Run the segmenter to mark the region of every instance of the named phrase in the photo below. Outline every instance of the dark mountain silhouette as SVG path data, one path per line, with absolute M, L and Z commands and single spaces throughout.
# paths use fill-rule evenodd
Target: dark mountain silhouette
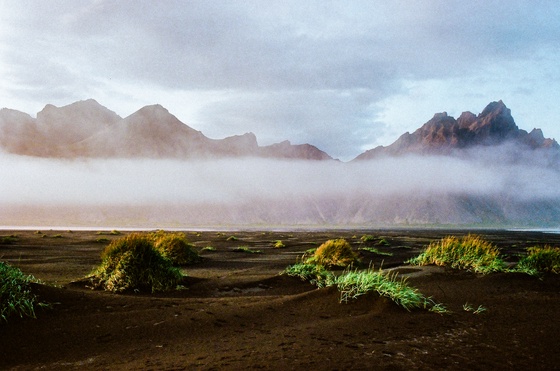
M 558 158 L 560 151 L 560 145 L 553 139 L 544 138 L 542 131 L 538 129 L 534 129 L 530 132 L 518 128 L 514 121 L 510 111 L 501 100 L 491 103 L 477 116 L 470 112 L 464 112 L 458 119 L 448 116 L 446 112 L 434 114 L 434 117 L 413 133 L 406 133 L 389 146 L 380 146 L 365 152 L 358 156 L 355 160 L 365 160 L 378 158 L 382 156 L 395 156 L 409 154 L 449 155 L 456 155 L 467 149 L 500 146 L 506 144 L 510 144 L 516 147 L 519 152 L 527 150 L 542 150 Z
M 90 99 L 59 108 L 49 104 L 37 115 L 37 120 L 22 112 L 6 109 L 0 110 L 0 148 L 9 153 L 31 156 L 69 158 L 75 157 L 126 158 L 142 157 L 147 158 L 178 158 L 245 157 L 287 158 L 318 160 L 327 160 L 332 159 L 328 154 L 309 144 L 293 145 L 286 141 L 270 146 L 258 146 L 256 136 L 251 133 L 229 137 L 224 139 L 211 139 L 180 121 L 160 105 L 147 106 L 123 119 L 94 100 Z

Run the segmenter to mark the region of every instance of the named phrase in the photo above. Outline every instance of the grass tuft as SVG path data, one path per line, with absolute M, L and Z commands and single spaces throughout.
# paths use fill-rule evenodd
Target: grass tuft
M 188 242 L 184 233 L 169 233 L 162 231 L 158 231 L 149 234 L 148 236 L 152 239 L 154 246 L 163 256 L 171 261 L 175 265 L 187 265 L 199 262 L 201 258 L 196 250 L 195 250 L 193 245 Z
M 324 266 L 315 264 L 303 263 L 296 263 L 296 264 L 289 266 L 284 270 L 283 274 L 286 274 L 290 276 L 297 277 L 305 281 L 309 281 L 310 283 L 319 287 L 324 287 L 332 285 L 335 281 L 335 277 L 332 272 L 328 271 Z
M 377 292 L 380 296 L 387 297 L 400 306 L 409 311 L 416 308 L 425 309 L 441 314 L 450 313 L 442 304 L 434 302 L 431 298 L 426 297 L 416 289 L 409 286 L 404 278 L 398 278 L 397 274 L 385 274 L 380 271 L 375 271 L 370 268 L 366 270 L 353 270 L 347 269 L 338 277 L 321 265 L 306 263 L 298 263 L 287 267 L 283 274 L 300 278 L 313 284 L 321 288 L 335 285 L 340 292 L 340 302 L 346 302 L 357 298 L 370 292 Z
M 361 247 L 357 250 L 366 251 L 379 255 L 387 256 L 391 256 L 394 254 L 390 252 L 384 252 L 374 247 Z
M 352 249 L 349 243 L 344 239 L 335 239 L 333 240 L 329 240 L 319 246 L 309 258 L 304 262 L 312 264 L 322 265 L 329 268 L 332 267 L 346 267 L 359 262 L 358 256 Z
M 149 291 L 153 292 L 170 290 L 176 288 L 182 280 L 182 275 L 178 268 L 173 267 L 171 261 L 163 256 L 154 246 L 152 239 L 146 235 L 140 234 L 132 234 L 125 237 L 115 240 L 105 248 L 101 255 L 102 259 L 100 266 L 93 271 L 88 277 L 94 288 L 101 288 L 105 290 L 115 292 L 138 291 Z
M 284 248 L 285 246 L 285 244 L 281 241 L 283 240 L 276 240 L 273 245 L 274 248 Z
M 520 259 L 515 269 L 515 271 L 526 273 L 535 276 L 540 276 L 546 273 L 560 274 L 560 248 L 556 247 L 547 246 L 543 247 L 532 247 L 527 249 L 528 254 Z
M 427 309 L 439 313 L 446 313 L 447 311 L 443 305 L 436 303 L 430 298 L 426 297 L 416 289 L 409 286 L 406 281 L 406 278 L 399 278 L 397 274 L 384 273 L 380 271 L 375 271 L 369 267 L 369 269 L 360 271 L 356 270 L 347 270 L 336 279 L 336 284 L 341 294 L 341 302 L 345 302 L 371 292 L 377 292 L 380 296 L 387 297 L 400 306 L 409 311 L 413 309 Z
M 240 247 L 235 248 L 231 251 L 238 252 L 240 252 L 252 254 L 260 254 L 263 252 L 260 250 L 253 250 L 246 246 L 242 246 Z
M 455 269 L 466 269 L 471 270 L 477 273 L 485 273 L 505 271 L 505 263 L 500 257 L 500 253 L 497 247 L 486 241 L 479 236 L 470 234 L 460 238 L 453 236 L 449 236 L 437 241 L 430 243 L 426 250 L 417 257 L 411 259 L 406 262 L 415 265 L 425 265 L 434 264 L 440 266 L 449 266 Z
M 20 317 L 26 316 L 36 318 L 35 309 L 38 306 L 47 306 L 49 305 L 38 301 L 36 296 L 31 291 L 30 284 L 37 281 L 32 275 L 26 275 L 20 270 L 4 262 L 0 262 L 0 319 L 6 321 L 11 316 L 16 315 Z

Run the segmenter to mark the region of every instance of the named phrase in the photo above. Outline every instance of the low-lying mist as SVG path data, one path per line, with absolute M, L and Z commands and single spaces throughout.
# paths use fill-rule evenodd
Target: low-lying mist
M 205 226 L 209 227 L 254 225 L 267 226 L 313 225 L 322 226 L 383 226 L 395 224 L 449 224 L 560 225 L 560 172 L 540 164 L 490 162 L 474 159 L 469 160 L 450 157 L 412 156 L 346 163 L 331 161 L 303 161 L 241 158 L 237 159 L 202 160 L 95 159 L 59 160 L 16 156 L 4 154 L 0 156 L 0 223 L 4 225 L 57 225 L 171 227 Z

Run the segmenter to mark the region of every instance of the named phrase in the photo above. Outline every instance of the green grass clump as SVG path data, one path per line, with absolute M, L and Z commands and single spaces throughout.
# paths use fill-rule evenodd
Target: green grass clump
M 361 236 L 360 240 L 365 243 L 366 242 L 371 242 L 375 240 L 375 237 L 372 235 L 364 235 L 362 236 Z
M 281 241 L 283 240 L 277 240 L 273 245 L 274 248 L 284 248 L 285 246 L 285 244 Z
M 263 252 L 260 250 L 253 250 L 246 246 L 242 246 L 240 247 L 235 248 L 231 251 L 238 252 L 240 252 L 252 254 L 260 254 Z
M 31 291 L 30 284 L 38 281 L 32 276 L 26 275 L 20 270 L 4 262 L 0 262 L 0 319 L 7 321 L 8 317 L 15 315 L 22 317 L 27 316 L 35 318 L 35 308 L 38 306 L 48 306 L 47 304 L 39 302 L 36 297 Z
M 532 247 L 527 249 L 528 254 L 520 259 L 515 270 L 535 276 L 540 276 L 546 273 L 560 274 L 560 248 L 556 247 L 547 246 L 543 247 Z
M 380 296 L 387 297 L 400 306 L 409 311 L 412 309 L 425 309 L 432 310 L 439 313 L 446 313 L 445 308 L 440 304 L 435 303 L 431 298 L 427 298 L 416 289 L 409 286 L 404 278 L 398 278 L 398 274 L 385 274 L 380 271 L 375 271 L 371 269 L 361 271 L 355 270 L 349 270 L 345 272 L 336 279 L 336 284 L 338 289 L 341 293 L 341 302 L 345 302 L 371 292 L 377 292 Z
M 160 231 L 149 234 L 152 239 L 155 247 L 162 255 L 176 265 L 184 265 L 193 264 L 199 262 L 201 258 L 196 250 L 195 250 L 193 245 L 188 242 L 184 233 L 168 233 L 161 231 Z
M 173 267 L 171 261 L 163 256 L 154 246 L 152 239 L 146 235 L 140 234 L 132 234 L 125 237 L 115 240 L 105 248 L 101 255 L 102 261 L 99 267 L 94 270 L 88 277 L 94 288 L 101 288 L 112 292 L 141 291 L 149 291 L 153 292 L 170 290 L 176 288 L 180 283 L 183 277 L 179 269 Z
M 284 270 L 283 274 L 290 275 L 288 276 L 298 277 L 305 281 L 309 281 L 310 283 L 319 287 L 323 287 L 332 285 L 335 281 L 335 276 L 323 266 L 321 265 L 305 263 L 296 263 L 296 264 L 289 266 Z
M 367 251 L 371 253 L 378 254 L 376 255 L 392 256 L 393 254 L 389 252 L 384 252 L 379 250 L 379 249 L 372 247 L 361 247 L 357 250 Z
M 480 305 L 475 309 L 471 304 L 467 303 L 466 302 L 463 306 L 463 310 L 467 312 L 470 312 L 476 315 L 480 314 L 486 311 L 487 310 L 484 306 Z
M 385 274 L 380 271 L 376 271 L 369 269 L 360 271 L 356 270 L 346 270 L 338 277 L 321 265 L 306 263 L 297 263 L 286 268 L 283 273 L 291 276 L 298 277 L 315 285 L 321 288 L 335 285 L 340 292 L 340 302 L 346 302 L 352 299 L 355 299 L 370 292 L 375 292 L 382 296 L 390 299 L 397 304 L 409 311 L 416 308 L 425 309 L 441 314 L 450 313 L 443 305 L 435 302 L 430 298 L 426 297 L 416 289 L 409 286 L 404 278 L 400 278 L 395 274 Z
M 477 273 L 485 273 L 503 271 L 505 270 L 505 263 L 500 257 L 500 252 L 495 246 L 476 235 L 468 235 L 460 238 L 453 236 L 449 236 L 437 241 L 430 243 L 426 250 L 417 257 L 407 261 L 407 263 L 418 265 L 425 265 L 434 264 L 440 266 L 449 266 L 455 269 L 466 269 L 471 270 Z
M 315 250 L 314 254 L 307 258 L 306 263 L 322 265 L 326 267 L 347 267 L 355 263 L 359 263 L 358 255 L 353 251 L 349 243 L 344 239 L 336 239 L 332 240 L 329 240 L 322 244 Z

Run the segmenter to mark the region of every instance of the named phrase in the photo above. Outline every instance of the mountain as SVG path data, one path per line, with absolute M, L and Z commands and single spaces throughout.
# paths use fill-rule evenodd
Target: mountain
M 354 160 L 366 160 L 378 158 L 384 156 L 396 156 L 408 154 L 437 155 L 458 155 L 466 153 L 468 149 L 479 148 L 487 149 L 508 144 L 516 147 L 516 152 L 528 150 L 543 150 L 558 159 L 560 152 L 560 146 L 555 140 L 544 138 L 541 129 L 534 129 L 530 132 L 518 128 L 509 110 L 501 100 L 491 103 L 477 116 L 470 112 L 463 112 L 457 120 L 445 112 L 435 114 L 434 117 L 413 133 L 405 133 L 389 146 L 380 146 L 367 151 L 357 156 Z
M 211 139 L 180 121 L 166 109 L 160 105 L 153 105 L 144 107 L 124 119 L 92 99 L 78 102 L 62 107 L 48 105 L 38 113 L 36 119 L 24 113 L 7 109 L 0 110 L 0 150 L 19 155 L 66 158 L 82 157 L 105 158 L 177 158 L 254 157 L 323 160 L 332 160 L 330 156 L 316 147 L 308 144 L 293 145 L 287 141 L 269 146 L 258 146 L 256 136 L 251 133 L 220 139 Z

